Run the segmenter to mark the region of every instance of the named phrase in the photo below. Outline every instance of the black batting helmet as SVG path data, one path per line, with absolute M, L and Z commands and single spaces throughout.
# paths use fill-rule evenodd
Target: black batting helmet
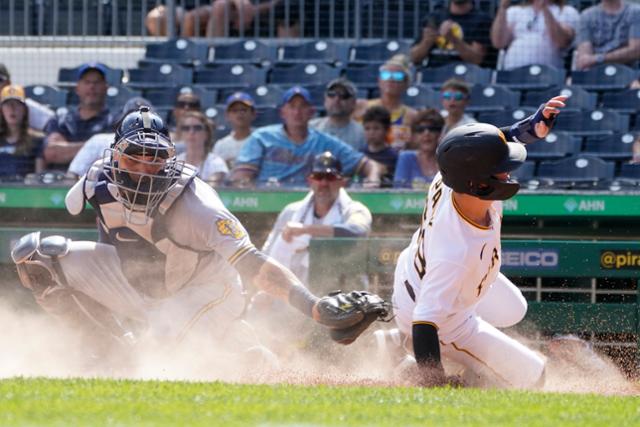
M 469 194 L 484 200 L 505 200 L 515 195 L 520 187 L 518 183 L 510 178 L 503 180 L 496 178 L 497 174 L 510 172 L 518 168 L 526 158 L 526 150 L 522 144 L 507 142 L 503 133 L 495 126 L 483 123 L 472 123 L 455 128 L 446 135 L 439 145 L 436 151 L 437 162 L 445 184 L 457 192 Z

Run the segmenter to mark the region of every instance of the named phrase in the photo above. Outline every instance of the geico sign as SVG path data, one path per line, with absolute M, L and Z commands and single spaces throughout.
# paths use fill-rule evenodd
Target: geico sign
M 558 252 L 555 250 L 502 250 L 502 265 L 512 267 L 544 267 L 549 268 L 558 266 Z

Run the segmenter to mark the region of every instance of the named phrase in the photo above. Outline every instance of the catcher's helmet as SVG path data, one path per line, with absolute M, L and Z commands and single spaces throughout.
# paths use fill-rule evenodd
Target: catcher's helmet
M 526 158 L 526 150 L 522 144 L 507 142 L 503 133 L 495 126 L 483 123 L 472 123 L 455 128 L 446 135 L 439 145 L 436 151 L 437 162 L 445 184 L 457 192 L 469 194 L 485 200 L 505 200 L 515 195 L 520 187 L 518 183 L 510 178 L 504 180 L 498 179 L 495 175 L 512 171 L 519 167 Z
M 170 139 L 169 133 L 162 119 L 147 106 L 142 106 L 137 110 L 131 111 L 124 116 L 116 129 L 114 142 L 105 161 L 107 168 L 107 176 L 118 189 L 118 199 L 125 207 L 128 221 L 145 223 L 153 214 L 157 206 L 181 174 L 183 163 L 176 160 L 175 146 Z M 126 165 L 136 165 L 135 171 Z

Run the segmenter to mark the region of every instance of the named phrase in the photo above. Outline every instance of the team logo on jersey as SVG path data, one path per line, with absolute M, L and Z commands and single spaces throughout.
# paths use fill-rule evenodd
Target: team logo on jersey
M 229 219 L 217 219 L 216 224 L 217 228 L 221 235 L 231 236 L 237 239 L 244 237 L 247 234 L 239 223 L 233 220 Z

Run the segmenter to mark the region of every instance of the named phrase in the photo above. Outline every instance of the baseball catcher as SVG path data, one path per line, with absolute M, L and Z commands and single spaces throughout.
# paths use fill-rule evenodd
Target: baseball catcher
M 67 210 L 73 215 L 81 214 L 87 202 L 94 208 L 97 215 L 99 242 L 74 241 L 60 236 L 41 237 L 39 233 L 31 233 L 20 239 L 11 251 L 23 286 L 31 290 L 38 304 L 49 313 L 71 324 L 95 342 L 114 341 L 125 344 L 131 336 L 131 325 L 138 325 L 150 336 L 166 342 L 180 342 L 187 335 L 198 332 L 226 345 L 220 347 L 241 351 L 232 331 L 244 311 L 243 283 L 251 284 L 287 302 L 301 312 L 329 328 L 338 342 L 351 343 L 375 318 L 387 316 L 388 305 L 374 295 L 363 293 L 342 293 L 321 298 L 315 296 L 288 270 L 255 248 L 242 224 L 226 209 L 215 190 L 198 178 L 195 168 L 176 159 L 175 147 L 161 118 L 146 106 L 125 115 L 118 126 L 112 146 L 69 191 L 65 200 Z

